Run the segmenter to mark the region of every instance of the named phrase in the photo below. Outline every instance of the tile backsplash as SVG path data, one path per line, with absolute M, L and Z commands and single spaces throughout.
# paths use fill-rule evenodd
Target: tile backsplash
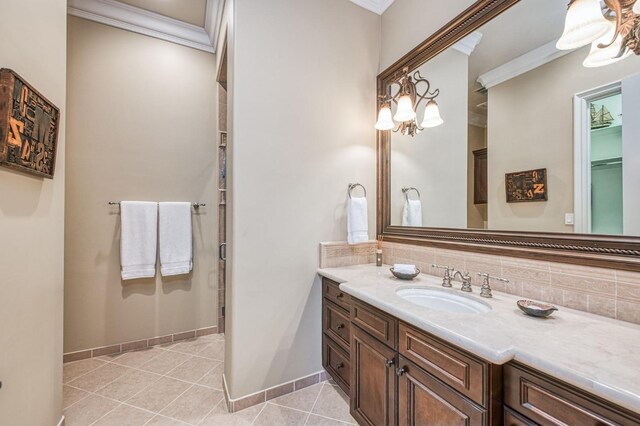
M 424 247 L 383 242 L 383 260 L 384 264 L 405 263 L 415 264 L 424 273 L 439 276 L 443 276 L 443 271 L 432 267 L 431 264 L 446 265 L 471 274 L 473 285 L 481 285 L 481 279 L 477 274 L 484 273 L 508 279 L 510 283 L 491 282 L 492 289 L 523 297 L 542 301 L 624 321 L 640 324 L 640 273 L 551 262 Z M 374 263 L 376 243 L 374 242 L 351 246 L 344 242 L 336 243 L 322 243 L 320 247 L 320 266 L 324 268 Z

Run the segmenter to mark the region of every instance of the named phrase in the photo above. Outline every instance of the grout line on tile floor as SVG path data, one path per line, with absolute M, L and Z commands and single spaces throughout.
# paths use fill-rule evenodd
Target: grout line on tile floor
M 323 389 L 326 384 L 326 382 L 323 382 L 323 386 L 320 389 L 320 391 L 317 396 L 308 414 L 304 424 L 305 425 L 307 424 L 310 417 L 317 403 L 318 399 L 319 399 Z
M 211 409 L 198 423 L 198 425 L 201 425 L 215 409 L 223 403 L 227 404 L 226 403 L 224 396 L 224 394 L 222 400 Z
M 266 407 L 268 403 L 269 402 L 265 402 L 259 412 L 254 418 L 251 423 L 250 426 L 253 426 L 256 421 L 262 413 Z

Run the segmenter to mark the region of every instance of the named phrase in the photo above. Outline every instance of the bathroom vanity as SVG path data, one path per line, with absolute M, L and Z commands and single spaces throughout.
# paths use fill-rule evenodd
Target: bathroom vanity
M 441 291 L 438 277 L 422 275 L 412 282 L 396 280 L 386 269 L 368 265 L 321 270 L 323 293 L 323 365 L 334 380 L 350 396 L 351 414 L 362 425 L 610 425 L 640 425 L 640 388 L 637 355 L 640 351 L 640 327 L 566 309 L 547 319 L 527 317 L 515 307 L 516 297 L 499 293 L 486 302 L 491 310 L 478 314 L 440 312 L 411 303 L 398 295 L 398 289 L 419 288 Z

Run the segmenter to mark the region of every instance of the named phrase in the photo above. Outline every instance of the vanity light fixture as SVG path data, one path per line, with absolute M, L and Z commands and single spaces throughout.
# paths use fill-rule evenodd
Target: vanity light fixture
M 598 67 L 608 65 L 620 61 L 633 54 L 640 55 L 640 0 L 604 0 L 604 8 L 599 0 L 570 0 L 568 7 L 564 31 L 556 46 L 559 50 L 572 50 L 591 44 L 591 51 L 583 63 L 584 67 Z
M 425 128 L 440 126 L 444 122 L 440 114 L 438 105 L 435 99 L 440 94 L 439 89 L 430 92 L 431 83 L 422 77 L 419 71 L 415 71 L 413 75 L 409 75 L 408 68 L 404 68 L 399 79 L 389 85 L 387 94 L 380 96 L 380 107 L 375 128 L 382 131 L 391 130 L 405 135 L 414 136 Z M 416 122 L 418 108 L 422 101 L 426 101 L 424 117 L 420 125 Z M 393 102 L 398 105 L 394 116 L 391 110 Z M 427 85 L 421 93 L 418 92 L 418 85 Z M 397 88 L 395 94 L 391 93 Z M 399 123 L 396 128 L 396 122 Z

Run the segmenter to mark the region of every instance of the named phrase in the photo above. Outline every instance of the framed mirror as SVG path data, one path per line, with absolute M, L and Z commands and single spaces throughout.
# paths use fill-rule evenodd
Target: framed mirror
M 480 0 L 378 76 L 378 233 L 388 241 L 640 271 L 640 127 L 640 56 L 627 53 L 605 61 L 587 46 L 560 51 L 557 46 L 565 26 L 567 3 L 559 0 Z

